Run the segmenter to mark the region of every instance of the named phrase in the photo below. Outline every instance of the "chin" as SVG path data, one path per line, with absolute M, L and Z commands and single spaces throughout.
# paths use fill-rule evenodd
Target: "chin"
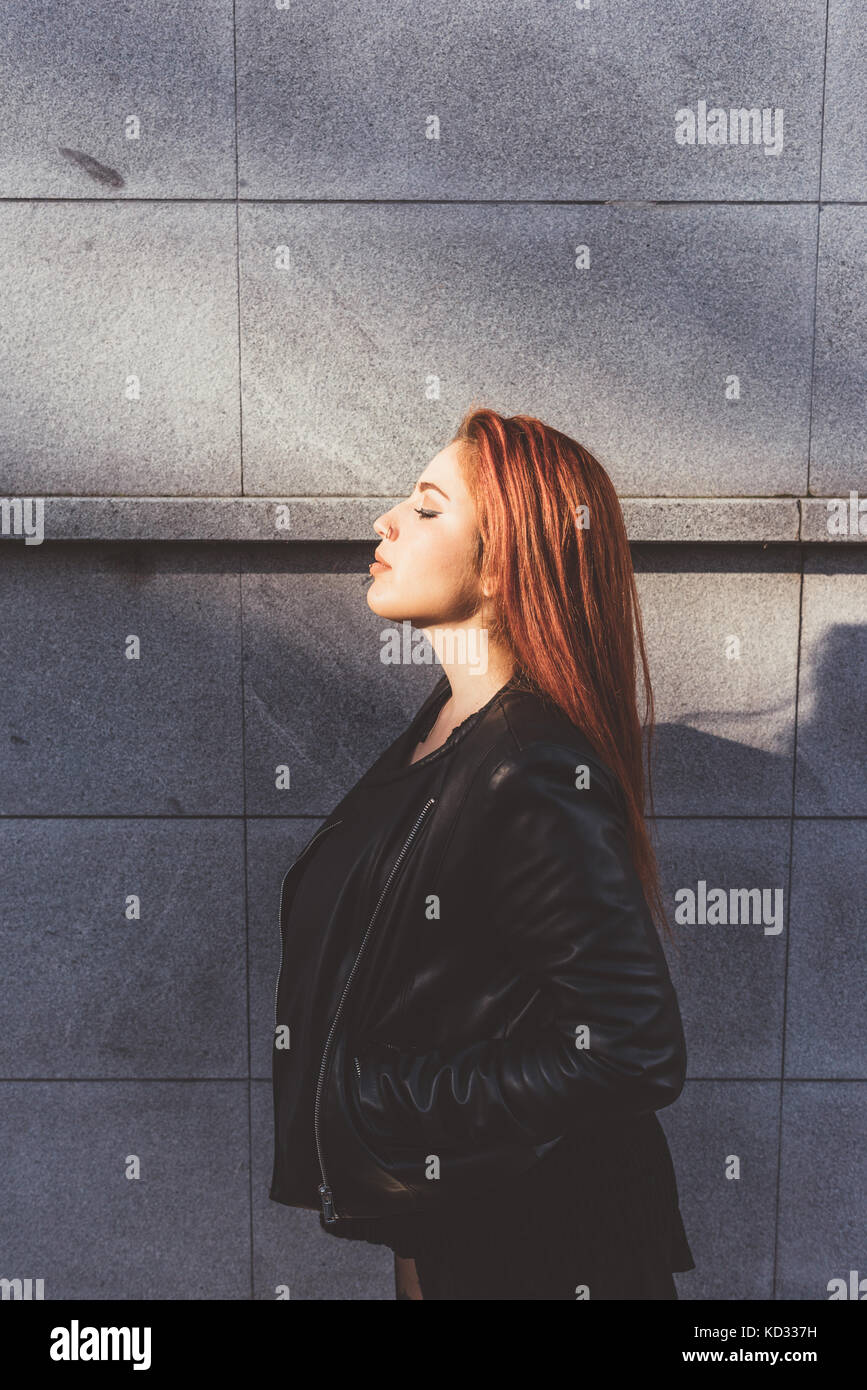
M 403 615 L 398 616 L 392 611 L 394 606 L 382 592 L 377 590 L 376 579 L 367 587 L 366 600 L 370 609 L 379 616 L 394 621 L 400 621 Z
M 416 627 L 420 625 L 413 617 L 413 612 L 418 610 L 408 610 L 406 606 L 390 596 L 376 592 L 375 585 L 371 585 L 368 589 L 366 597 L 369 608 L 379 617 L 388 622 L 395 624 L 401 624 L 408 621 L 411 625 Z

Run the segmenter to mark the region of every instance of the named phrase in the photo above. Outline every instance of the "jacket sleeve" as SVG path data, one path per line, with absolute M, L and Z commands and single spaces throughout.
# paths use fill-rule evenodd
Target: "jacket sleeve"
M 541 1142 L 593 1125 L 594 1116 L 654 1111 L 672 1103 L 683 1089 L 687 1054 L 678 1005 L 660 942 L 626 842 L 625 804 L 613 773 L 595 759 L 562 745 L 537 742 L 508 757 L 490 776 L 474 862 L 501 941 L 517 971 L 544 995 L 547 1008 L 536 1013 L 547 1021 L 536 1030 L 418 1054 L 379 1045 L 364 1050 L 353 1067 L 354 1095 L 363 1128 L 380 1141 L 473 1149 L 491 1144 Z M 589 767 L 589 786 L 576 786 L 576 770 L 583 764 Z

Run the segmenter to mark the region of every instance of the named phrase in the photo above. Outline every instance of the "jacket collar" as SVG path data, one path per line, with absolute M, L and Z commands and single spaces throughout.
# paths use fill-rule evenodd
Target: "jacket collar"
M 423 733 L 427 734 L 433 726 L 441 709 L 449 697 L 451 689 L 447 676 L 443 674 L 426 699 L 409 725 L 366 774 L 365 781 L 378 783 L 418 774 L 446 756 L 476 727 L 494 714 L 501 701 L 518 686 L 517 677 L 513 676 L 479 709 L 468 715 L 451 733 L 442 746 L 411 765 L 406 765 L 410 752 L 420 740 Z

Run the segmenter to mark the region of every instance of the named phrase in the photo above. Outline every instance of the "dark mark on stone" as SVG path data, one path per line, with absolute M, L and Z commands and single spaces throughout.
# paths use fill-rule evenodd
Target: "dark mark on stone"
M 98 182 L 117 188 L 126 185 L 123 177 L 114 170 L 102 164 L 91 156 L 83 152 L 66 147 L 58 147 L 60 153 L 71 162 L 77 165 Z

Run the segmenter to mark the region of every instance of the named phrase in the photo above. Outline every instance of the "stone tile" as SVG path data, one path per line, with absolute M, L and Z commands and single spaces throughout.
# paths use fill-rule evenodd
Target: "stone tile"
M 3 442 L 3 494 L 232 494 L 241 491 L 235 208 L 201 202 L 153 203 L 120 201 L 102 204 L 84 201 L 10 202 L 0 204 L 0 301 L 3 305 L 3 332 L 0 338 L 0 436 Z
M 776 1298 L 780 1299 L 826 1300 L 841 1287 L 828 1284 L 840 1279 L 846 1298 L 851 1297 L 852 1285 L 867 1278 L 864 1233 L 864 1193 L 867 1182 L 863 1143 L 867 1113 L 867 1083 L 863 1082 L 784 1082 L 778 1266 Z M 857 1298 L 863 1300 L 867 1284 L 861 1283 Z
M 394 1256 L 389 1248 L 359 1241 L 335 1238 L 321 1229 L 317 1213 L 277 1203 L 268 1197 L 273 1161 L 273 1113 L 270 1081 L 252 1084 L 254 1298 L 262 1300 L 394 1300 Z
M 867 966 L 864 949 L 864 904 L 867 899 L 867 821 L 836 819 L 794 822 L 791 933 L 788 970 L 785 1054 L 786 1077 L 863 1079 L 867 1074 L 867 1050 L 863 1032 L 864 1001 L 867 996 Z
M 323 818 L 307 817 L 266 820 L 251 816 L 247 824 L 247 893 L 251 1075 L 270 1081 L 275 1022 L 276 986 L 281 964 L 281 940 L 279 922 L 280 893 L 283 877 L 321 824 Z
M 4 1026 L 0 1035 L 0 1075 L 8 1077 L 246 1077 L 247 977 L 242 826 L 240 820 L 50 818 L 30 820 L 0 818 L 0 859 L 5 867 L 4 912 L 0 926 L 5 982 Z
M 634 556 L 654 698 L 656 729 L 652 775 L 654 810 L 661 815 L 775 815 L 791 813 L 800 576 L 798 552 L 794 547 L 768 551 L 746 546 L 733 550 L 694 549 L 686 556 L 681 548 L 659 546 Z
M 795 24 L 779 0 L 756 0 L 735 12 L 725 0 L 673 1 L 663 9 L 614 0 L 602 7 L 569 5 L 526 6 L 519 0 L 504 0 L 493 9 L 477 1 L 456 6 L 440 0 L 405 13 L 365 0 L 348 13 L 327 4 L 277 8 L 245 0 L 236 7 L 240 186 L 243 197 L 324 199 L 513 198 L 808 199 L 818 187 L 825 27 L 825 0 L 801 0 Z M 726 119 L 726 146 L 677 142 L 678 113 L 689 107 L 699 122 L 699 102 L 708 108 L 783 108 L 764 143 L 731 143 Z M 782 147 L 774 152 L 775 133 L 782 133 Z
M 864 442 L 867 431 L 867 290 L 863 269 L 867 255 L 867 207 L 825 207 L 821 210 L 818 277 L 816 299 L 815 358 L 812 413 L 810 491 L 814 494 L 848 499 L 851 489 L 859 490 L 862 498 L 867 494 L 867 452 Z
M 336 561 L 339 572 L 310 572 L 291 572 L 282 559 L 263 555 L 260 561 L 251 556 L 244 565 L 246 806 L 251 814 L 326 816 L 365 772 L 407 726 L 443 672 L 435 660 L 422 665 L 383 665 L 384 639 L 394 632 L 410 656 L 415 649 L 434 655 L 426 640 L 412 648 L 410 624 L 392 624 L 373 613 L 364 599 L 370 575 L 343 571 L 354 560 Z M 280 768 L 288 769 L 289 787 L 276 786 Z M 371 557 L 377 540 L 372 532 Z
M 250 1298 L 251 1264 L 250 1238 L 248 1084 L 244 1082 L 108 1081 L 0 1082 L 4 1122 L 0 1129 L 0 1162 L 7 1191 L 15 1197 L 0 1204 L 1 1277 L 43 1279 L 45 1300 L 240 1299 Z
M 781 1064 L 788 897 L 789 824 L 784 819 L 728 820 L 710 818 L 661 822 L 658 849 L 664 898 L 674 941 L 662 941 L 680 1003 L 687 1048 L 689 1078 L 767 1078 L 780 1076 Z M 732 899 L 734 891 L 757 889 L 763 894 L 758 907 L 769 909 L 756 921 L 754 905 L 746 922 L 676 921 L 689 889 L 697 898 L 716 889 L 725 890 L 728 917 L 744 915 L 743 899 Z M 782 906 L 781 920 L 774 920 L 774 908 Z
M 537 414 L 593 451 L 622 495 L 704 497 L 803 494 L 806 485 L 817 212 L 813 207 L 647 207 L 519 205 L 260 205 L 240 208 L 245 492 L 266 495 L 407 495 L 429 459 L 448 443 L 466 407 L 482 402 L 504 412 Z M 588 247 L 589 267 L 576 269 L 581 247 Z M 735 376 L 741 397 L 725 398 Z
M 779 1113 L 779 1084 L 773 1081 L 689 1081 L 678 1101 L 658 1114 L 668 1138 L 677 1179 L 681 1211 L 696 1269 L 674 1275 L 680 1300 L 759 1300 L 773 1298 L 774 1245 Z
M 867 683 L 867 556 L 860 550 L 806 554 L 801 634 L 795 798 L 795 810 L 798 815 L 857 816 L 867 814 L 867 707 L 864 694 Z
M 61 6 L 46 5 L 37 0 L 21 0 L 5 8 L 0 63 L 3 92 L 4 139 L 0 151 L 0 189 L 4 198 L 214 198 L 235 196 L 233 8 L 230 0 L 193 8 L 180 0 L 149 0 L 148 5 L 94 5 L 88 0 L 65 0 Z
M 6 546 L 0 576 L 0 603 L 9 620 L 4 625 L 0 702 L 8 734 L 0 745 L 0 815 L 236 815 L 243 811 L 242 722 L 238 560 L 222 551 L 166 547 L 158 550 L 128 545 L 93 547 L 46 544 L 38 547 Z M 139 659 L 127 658 L 133 636 L 139 640 Z
M 847 200 L 864 201 L 867 196 L 867 58 L 867 12 L 864 7 L 846 0 L 829 0 L 824 105 L 822 160 L 822 197 L 827 200 Z

